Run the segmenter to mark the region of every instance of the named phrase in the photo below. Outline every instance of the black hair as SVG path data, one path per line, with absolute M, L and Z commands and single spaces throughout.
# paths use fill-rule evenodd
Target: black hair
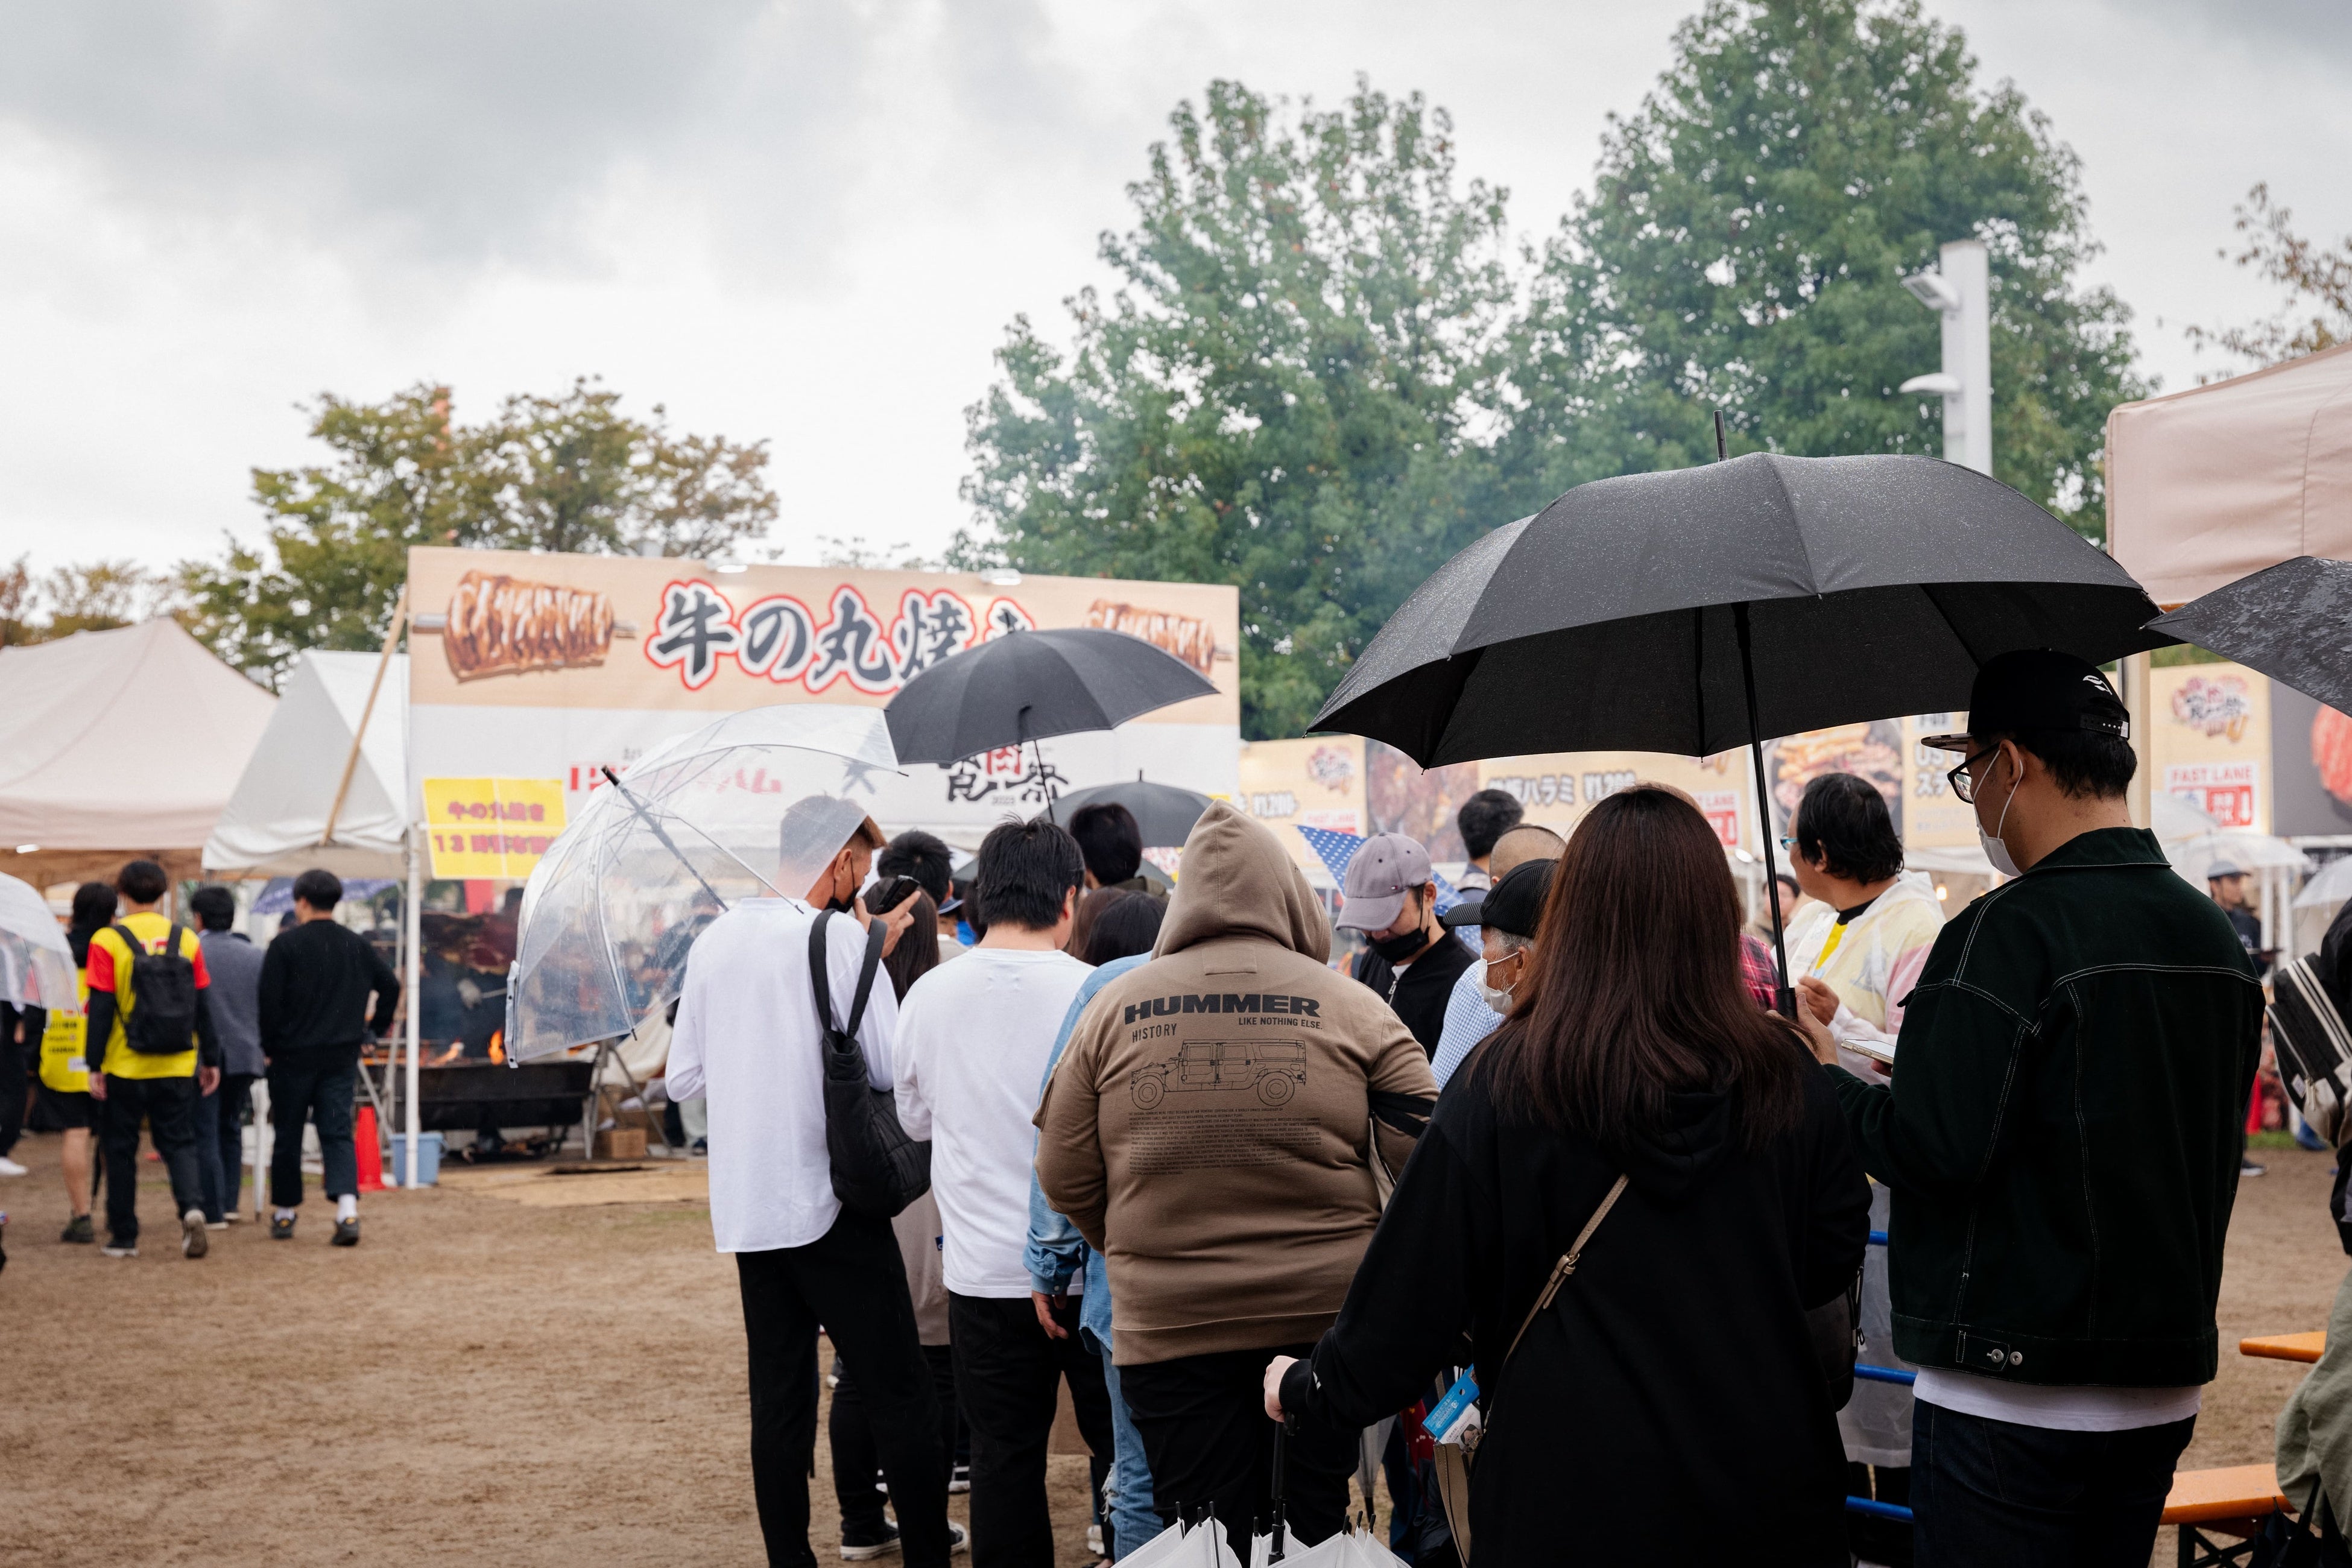
M 955 880 L 952 885 L 954 896 L 961 900 L 961 907 L 955 913 L 974 933 L 975 939 L 985 934 L 987 923 L 984 912 L 982 909 L 975 879 L 970 877 Z
M 1086 865 L 1078 842 L 1064 828 L 1041 817 L 1028 821 L 1006 821 L 990 832 L 980 847 L 975 881 L 989 924 L 1004 923 L 1031 931 L 1049 930 L 1059 921 L 1067 895 L 1083 885 Z
M 208 884 L 196 889 L 189 900 L 189 910 L 196 916 L 206 931 L 219 932 L 230 931 L 236 917 L 236 896 L 229 888 L 219 884 Z
M 125 900 L 136 904 L 152 904 L 163 897 L 170 885 L 168 874 L 160 863 L 148 859 L 135 859 L 126 864 L 118 874 L 115 885 Z
M 952 851 L 940 838 L 921 830 L 908 830 L 895 837 L 875 859 L 873 870 L 879 877 L 903 876 L 917 881 L 936 904 L 948 900 L 952 879 Z
M 1501 836 L 1521 822 L 1524 813 L 1519 799 L 1500 789 L 1483 789 L 1470 795 L 1457 812 L 1456 825 L 1469 858 L 1475 860 L 1487 857 Z
M 1082 960 L 1097 967 L 1120 958 L 1150 953 L 1155 945 L 1165 911 L 1164 901 L 1146 894 L 1123 891 L 1097 912 Z
M 1865 884 L 1885 880 L 1901 873 L 1905 853 L 1884 797 L 1873 784 L 1853 773 L 1832 772 L 1816 776 L 1806 785 L 1795 816 L 1794 835 L 1797 849 L 1809 859 L 1820 860 L 1830 875 Z
M 1126 807 L 1114 802 L 1098 802 L 1081 808 L 1070 818 L 1069 830 L 1082 850 L 1086 868 L 1091 872 L 1099 885 L 1108 887 L 1136 877 L 1142 858 L 1142 837 L 1139 823 Z
M 902 1002 L 915 982 L 940 963 L 940 953 L 937 907 L 926 891 L 913 892 L 912 922 L 902 933 L 882 963 L 897 997 Z
M 118 908 L 119 897 L 116 888 L 104 883 L 84 882 L 74 892 L 67 936 L 78 968 L 87 966 L 89 943 L 95 933 L 112 923 Z
M 291 889 L 292 897 L 318 910 L 331 911 L 343 897 L 343 884 L 334 874 L 322 868 L 313 868 L 298 876 Z
M 2086 730 L 2020 729 L 2013 731 L 1979 735 L 1971 731 L 1970 738 L 1979 750 L 1989 749 L 2006 738 L 2043 763 L 2064 795 L 2074 798 L 2112 799 L 2124 795 L 2137 771 L 2137 758 L 2127 740 Z

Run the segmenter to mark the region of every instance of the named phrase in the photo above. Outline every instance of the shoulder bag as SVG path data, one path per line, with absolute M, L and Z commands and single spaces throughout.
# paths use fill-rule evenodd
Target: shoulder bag
M 893 1093 L 871 1087 L 866 1062 L 856 1037 L 882 958 L 886 930 L 879 921 L 868 925 L 863 963 L 846 1025 L 836 1027 L 829 984 L 827 926 L 835 911 L 819 911 L 810 930 L 809 963 L 822 1051 L 827 1150 L 832 1184 L 844 1208 L 883 1220 L 894 1217 L 930 1187 L 930 1142 L 908 1138 L 897 1114 Z

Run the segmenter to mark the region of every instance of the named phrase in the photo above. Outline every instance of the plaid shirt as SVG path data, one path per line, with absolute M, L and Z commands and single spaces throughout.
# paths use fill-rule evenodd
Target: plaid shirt
M 1760 1008 L 1770 1012 L 1777 1007 L 1778 971 L 1769 944 L 1759 937 L 1742 932 L 1740 939 L 1740 952 L 1743 978 Z

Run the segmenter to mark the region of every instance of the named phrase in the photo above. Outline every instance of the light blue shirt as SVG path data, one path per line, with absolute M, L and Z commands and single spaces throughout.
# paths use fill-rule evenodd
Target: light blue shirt
M 1486 1004 L 1477 987 L 1485 975 L 1484 961 L 1475 963 L 1459 975 L 1449 996 L 1438 1047 L 1432 1063 L 1433 1077 L 1441 1090 L 1469 1052 L 1505 1021 Z
M 1111 1299 L 1102 1254 L 1089 1247 L 1070 1220 L 1046 1204 L 1033 1164 L 1029 1205 L 1029 1229 L 1024 1259 L 1034 1289 L 1049 1296 L 1066 1291 L 1073 1276 L 1084 1272 L 1080 1325 L 1106 1347 L 1111 1341 Z M 1087 978 L 1070 1004 L 1048 1058 L 1039 1089 L 1040 1099 L 1087 1005 L 1108 983 L 1148 962 L 1150 954 L 1139 954 L 1102 964 Z

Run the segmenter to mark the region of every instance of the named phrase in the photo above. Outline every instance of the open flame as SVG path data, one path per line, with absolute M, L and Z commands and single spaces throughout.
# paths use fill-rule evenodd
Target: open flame
M 488 1049 L 488 1059 L 495 1064 L 503 1063 L 506 1059 L 503 1048 L 503 1029 L 494 1032 L 489 1040 Z

